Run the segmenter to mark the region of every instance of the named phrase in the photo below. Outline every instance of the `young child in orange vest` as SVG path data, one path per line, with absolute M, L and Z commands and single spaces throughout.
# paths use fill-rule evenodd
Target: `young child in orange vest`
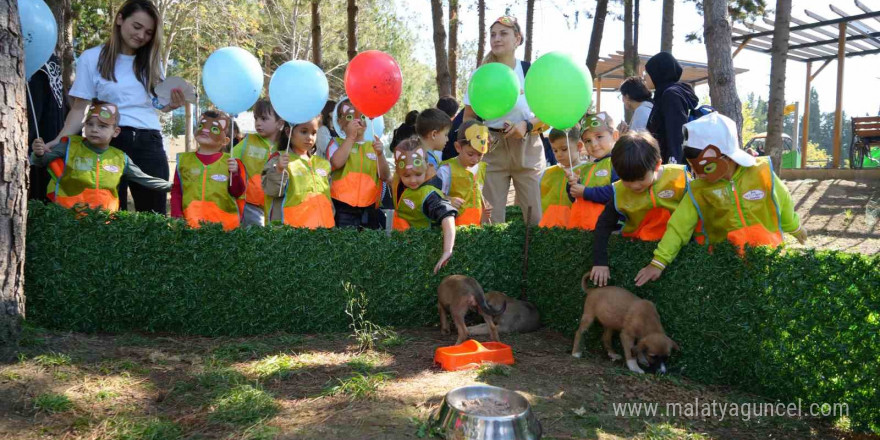
M 612 185 L 617 179 L 617 175 L 613 169 L 610 158 L 612 148 L 618 137 L 618 132 L 614 127 L 612 118 L 605 112 L 587 115 L 581 138 L 589 154 L 595 162 L 587 165 L 571 179 L 570 193 L 575 199 L 571 212 L 569 228 L 578 229 L 593 230 L 599 217 L 605 206 L 611 199 L 613 194 Z
M 459 129 L 454 146 L 458 154 L 455 158 L 441 162 L 437 175 L 442 182 L 442 190 L 459 213 L 455 220 L 456 226 L 471 225 L 478 225 L 489 221 L 491 213 L 491 207 L 482 195 L 482 190 L 485 182 L 486 164 L 481 160 L 488 151 L 489 133 L 488 128 L 474 119 L 463 124 Z
M 171 183 L 165 180 L 147 175 L 120 150 L 109 145 L 112 139 L 120 133 L 118 107 L 114 104 L 94 99 L 88 111 L 83 130 L 84 136 L 75 135 L 63 138 L 60 143 L 50 150 L 40 137 L 34 141 L 31 162 L 38 167 L 49 167 L 49 172 L 55 183 L 54 188 L 49 198 L 59 205 L 69 208 L 79 205 L 84 205 L 90 208 L 117 211 L 119 207 L 118 186 L 122 177 L 151 189 L 168 192 L 171 188 Z
M 578 152 L 583 145 L 578 135 L 578 128 L 573 128 L 568 133 L 555 129 L 550 132 L 549 139 L 557 164 L 544 170 L 540 180 L 542 215 L 539 227 L 548 228 L 554 227 L 567 228 L 570 221 L 571 209 L 575 199 L 571 194 L 570 181 L 582 167 L 578 162 L 580 156 Z
M 277 114 L 268 99 L 259 99 L 253 107 L 256 133 L 247 134 L 234 148 L 232 155 L 244 164 L 247 175 L 248 183 L 245 195 L 245 202 L 242 218 L 242 226 L 256 225 L 264 226 L 264 208 L 265 196 L 261 181 L 263 169 L 271 154 L 279 149 L 286 149 L 287 138 L 282 136 L 282 132 L 287 126 L 286 122 Z
M 228 144 L 231 131 L 231 119 L 225 113 L 209 110 L 200 116 L 195 139 L 199 146 L 197 151 L 178 154 L 171 199 L 172 217 L 184 218 L 191 227 L 198 228 L 201 222 L 221 223 L 225 230 L 235 229 L 240 224 L 243 201 L 238 200 L 246 191 L 246 172 L 242 162 L 223 152 L 224 146 Z
M 265 195 L 266 218 L 270 221 L 279 221 L 287 225 L 312 229 L 321 228 L 331 228 L 335 226 L 330 191 L 330 163 L 326 159 L 313 154 L 319 123 L 319 116 L 310 121 L 294 125 L 284 137 L 289 136 L 290 147 L 289 151 L 282 149 L 272 154 L 262 171 L 262 185 Z
M 448 261 L 452 255 L 455 238 L 455 218 L 459 213 L 444 196 L 438 187 L 442 185 L 439 178 L 435 176 L 428 181 L 428 166 L 425 152 L 417 138 L 412 137 L 399 143 L 395 148 L 394 157 L 396 165 L 397 178 L 393 189 L 394 213 L 393 224 L 395 230 L 402 231 L 412 228 L 429 228 L 437 224 L 442 227 L 443 239 L 443 254 L 434 267 L 435 275 Z
M 697 233 L 697 241 L 710 245 L 727 240 L 742 250 L 745 245 L 777 247 L 783 245 L 783 233 L 791 233 L 801 244 L 807 240 L 807 233 L 801 226 L 787 187 L 773 171 L 768 157 L 754 157 L 740 148 L 735 123 L 727 117 L 714 112 L 684 125 L 684 154 L 696 177 L 689 185 L 688 197 L 684 198 L 669 220 L 667 229 L 656 249 L 652 261 L 637 274 L 635 281 L 637 287 L 658 278 L 692 236 L 698 223 L 702 218 L 702 232 Z
M 366 130 L 366 117 L 354 107 L 348 98 L 342 98 L 335 108 L 334 115 L 340 128 L 346 135 L 344 139 L 336 138 L 328 145 L 327 154 L 332 167 L 331 180 L 331 194 L 335 212 L 335 223 L 337 227 L 351 227 L 376 229 L 382 226 L 378 204 L 382 189 L 382 182 L 388 182 L 392 174 L 385 158 L 383 144 L 377 135 L 370 141 L 364 141 L 364 134 Z
M 614 145 L 611 156 L 613 168 L 620 179 L 612 185 L 614 197 L 606 205 L 596 224 L 593 245 L 593 266 L 589 276 L 597 286 L 602 287 L 606 285 L 610 276 L 607 247 L 611 233 L 618 229 L 620 220 L 624 222 L 621 231 L 623 236 L 646 241 L 659 241 L 665 232 L 670 217 L 686 194 L 689 178 L 684 165 L 663 165 L 657 141 L 647 132 L 626 132 Z

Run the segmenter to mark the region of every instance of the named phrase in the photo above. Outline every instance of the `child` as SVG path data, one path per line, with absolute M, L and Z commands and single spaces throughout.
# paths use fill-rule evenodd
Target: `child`
M 54 193 L 50 198 L 58 204 L 67 208 L 71 208 L 78 204 L 84 204 L 93 209 L 104 209 L 112 212 L 119 210 L 118 186 L 122 177 L 151 189 L 168 192 L 171 188 L 170 182 L 147 175 L 120 150 L 109 145 L 112 139 L 120 133 L 118 107 L 114 104 L 94 99 L 87 113 L 82 136 L 75 135 L 61 139 L 60 143 L 50 150 L 40 137 L 34 140 L 31 162 L 37 167 L 49 167 L 50 174 L 54 180 Z
M 337 104 L 336 113 L 340 128 L 347 134 L 345 139 L 335 138 L 328 147 L 327 153 L 332 167 L 331 180 L 331 194 L 335 212 L 335 224 L 339 227 L 352 227 L 377 229 L 381 227 L 380 215 L 377 205 L 382 189 L 382 182 L 390 181 L 391 173 L 383 151 L 383 144 L 377 135 L 373 141 L 363 141 L 366 125 L 366 117 L 352 105 L 348 98 L 344 98 Z
M 192 228 L 200 228 L 200 222 L 220 222 L 225 230 L 230 230 L 240 226 L 241 212 L 238 198 L 244 194 L 246 189 L 246 174 L 244 166 L 241 161 L 222 151 L 224 146 L 229 142 L 231 119 L 224 113 L 210 110 L 203 113 L 199 119 L 195 140 L 199 144 L 198 151 L 178 154 L 171 199 L 172 217 L 185 219 Z
M 446 144 L 449 132 L 452 127 L 452 122 L 449 116 L 442 111 L 436 108 L 430 108 L 421 112 L 417 117 L 415 128 L 422 144 L 427 149 L 426 156 L 428 163 L 433 168 L 433 172 L 436 173 L 440 166 L 438 156 L 442 156 L 442 152 Z
M 393 222 L 394 229 L 400 231 L 411 228 L 428 228 L 438 223 L 442 226 L 443 236 L 443 254 L 434 267 L 435 274 L 451 259 L 455 236 L 455 218 L 459 212 L 444 198 L 437 186 L 443 185 L 436 176 L 432 180 L 427 180 L 428 167 L 426 161 L 424 149 L 419 145 L 419 141 L 414 137 L 403 141 L 396 146 L 394 156 L 400 184 L 394 186 L 394 204 L 395 208 Z
M 591 230 L 595 229 L 596 223 L 607 202 L 611 200 L 613 193 L 611 184 L 617 180 L 617 176 L 612 167 L 610 157 L 611 151 L 618 134 L 614 127 L 612 118 L 604 111 L 594 115 L 587 115 L 585 129 L 580 136 L 588 152 L 594 161 L 592 165 L 584 168 L 577 179 L 572 179 L 570 193 L 575 198 L 575 202 L 571 209 L 569 228 Z
M 475 120 L 471 120 L 462 125 L 459 130 L 457 139 L 454 145 L 458 155 L 441 163 L 437 175 L 442 182 L 442 191 L 449 197 L 451 204 L 460 212 L 455 221 L 456 226 L 469 225 L 479 225 L 484 222 L 488 222 L 491 212 L 491 208 L 481 194 L 484 185 L 486 169 L 486 164 L 481 161 L 483 156 L 488 150 L 489 131 L 487 127 L 480 124 Z
M 593 247 L 593 267 L 589 276 L 598 287 L 606 286 L 610 274 L 608 263 L 607 246 L 610 235 L 617 228 L 619 217 L 623 218 L 622 236 L 647 241 L 659 241 L 665 232 L 668 221 L 687 191 L 688 175 L 683 165 L 663 165 L 657 141 L 647 132 L 630 131 L 621 137 L 614 145 L 611 156 L 612 165 L 620 179 L 612 185 L 614 196 L 606 205 L 597 222 Z
M 316 142 L 319 125 L 319 118 L 293 126 L 290 133 L 290 152 L 283 149 L 273 153 L 262 172 L 262 183 L 265 194 L 266 217 L 269 221 L 278 220 L 287 225 L 312 229 L 320 228 L 331 228 L 335 226 L 331 199 L 329 177 L 331 170 L 329 161 L 312 153 Z
M 683 125 L 685 157 L 693 169 L 696 179 L 690 183 L 688 197 L 680 203 L 668 223 L 668 228 L 655 251 L 653 260 L 637 274 L 635 280 L 637 287 L 659 278 L 664 268 L 674 260 L 683 245 L 689 241 L 699 220 L 703 221 L 702 239 L 710 245 L 727 240 L 741 249 L 744 245 L 777 247 L 783 244 L 783 232 L 791 233 L 801 244 L 807 240 L 807 232 L 800 227 L 800 220 L 794 209 L 788 189 L 772 170 L 768 157 L 755 158 L 739 147 L 736 124 L 730 119 L 715 112 Z
M 554 128 L 548 136 L 557 164 L 544 170 L 540 180 L 542 215 L 539 226 L 544 228 L 557 227 L 565 228 L 569 226 L 572 205 L 575 197 L 571 195 L 569 182 L 575 172 L 582 169 L 582 165 L 573 167 L 572 161 L 577 161 L 578 155 L 573 151 L 569 152 L 569 144 L 579 149 L 582 144 L 577 134 L 577 129 L 570 130 L 568 134 Z
M 284 149 L 287 145 L 287 138 L 283 136 L 282 131 L 286 124 L 277 114 L 268 99 L 261 99 L 256 102 L 253 110 L 255 121 L 256 134 L 247 134 L 233 149 L 233 157 L 240 160 L 244 165 L 247 175 L 248 183 L 245 195 L 245 203 L 242 219 L 242 226 L 256 225 L 264 226 L 264 206 L 265 196 L 261 179 L 263 169 L 270 155 L 279 148 Z

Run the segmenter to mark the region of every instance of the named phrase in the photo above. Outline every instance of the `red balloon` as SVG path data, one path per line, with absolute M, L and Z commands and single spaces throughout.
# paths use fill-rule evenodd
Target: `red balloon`
M 395 105 L 401 95 L 402 76 L 400 67 L 393 57 L 386 53 L 375 50 L 371 50 L 358 53 L 349 63 L 344 76 L 344 81 L 346 93 L 352 104 L 367 117 L 373 119 L 386 113 Z

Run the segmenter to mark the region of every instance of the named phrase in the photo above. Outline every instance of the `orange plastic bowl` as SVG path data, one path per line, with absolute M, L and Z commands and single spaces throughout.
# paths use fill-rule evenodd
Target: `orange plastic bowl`
M 434 362 L 440 364 L 441 368 L 447 371 L 454 371 L 479 367 L 478 366 L 483 363 L 494 363 L 510 365 L 514 364 L 514 359 L 511 347 L 505 344 L 498 342 L 491 342 L 481 343 L 472 339 L 455 346 L 441 347 L 437 348 L 435 352 Z

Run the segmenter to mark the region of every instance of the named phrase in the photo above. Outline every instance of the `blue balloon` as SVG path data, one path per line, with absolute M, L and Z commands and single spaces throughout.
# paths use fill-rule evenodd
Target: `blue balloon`
M 233 115 L 247 111 L 257 100 L 263 87 L 263 72 L 259 62 L 250 52 L 238 47 L 226 47 L 217 50 L 209 56 L 203 67 L 203 86 L 210 100 L 217 108 Z
M 269 86 L 269 96 L 275 111 L 286 121 L 293 124 L 303 123 L 312 119 L 320 114 L 329 97 L 329 85 L 325 74 L 320 68 L 311 62 L 300 60 L 291 60 L 278 67 L 272 76 Z
M 54 51 L 57 41 L 58 30 L 56 21 L 50 9 L 43 0 L 18 0 L 19 14 L 25 54 L 25 74 L 27 81 L 47 62 Z

